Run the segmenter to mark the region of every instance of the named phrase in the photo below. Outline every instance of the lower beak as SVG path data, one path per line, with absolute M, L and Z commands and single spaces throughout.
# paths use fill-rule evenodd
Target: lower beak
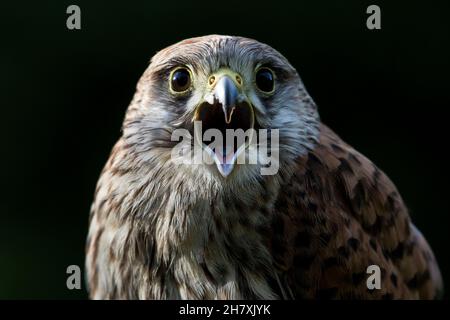
M 209 97 L 202 103 L 198 106 L 194 120 L 201 121 L 202 125 L 202 133 L 195 133 L 197 137 L 201 134 L 200 143 L 204 146 L 204 150 L 213 158 L 218 170 L 223 177 L 227 177 L 233 170 L 238 157 L 245 149 L 245 143 L 239 145 L 235 145 L 235 139 L 230 139 L 234 141 L 227 141 L 227 129 L 241 129 L 245 132 L 254 127 L 254 113 L 253 108 L 231 77 L 227 75 L 222 75 L 217 81 Z M 215 146 L 211 147 L 214 144 L 206 145 L 203 141 L 203 134 L 209 129 L 218 129 L 222 134 L 223 145 L 220 147 Z M 236 130 L 233 134 L 239 134 Z

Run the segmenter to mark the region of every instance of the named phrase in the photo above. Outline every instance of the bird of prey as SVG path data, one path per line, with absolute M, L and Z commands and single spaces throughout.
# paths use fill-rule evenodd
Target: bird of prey
M 243 37 L 212 35 L 184 40 L 158 52 L 140 79 L 124 119 L 121 137 L 115 145 L 98 181 L 90 217 L 86 262 L 90 298 L 96 299 L 437 299 L 442 291 L 442 280 L 436 260 L 424 237 L 412 223 L 404 203 L 395 186 L 377 166 L 342 140 L 320 121 L 316 104 L 307 92 L 297 72 L 284 56 L 266 44 Z M 207 163 L 179 162 L 190 153 L 173 153 L 179 142 L 172 135 L 180 130 L 195 135 L 195 122 L 202 123 L 202 133 L 208 128 L 223 132 L 229 129 L 277 132 L 278 171 L 269 175 L 261 172 L 268 163 L 236 163 L 236 153 L 246 154 L 250 147 L 249 139 L 234 148 L 223 145 L 223 152 L 209 152 L 214 161 Z M 369 266 L 379 268 L 378 287 L 369 287 Z M 209 146 L 201 134 L 199 139 L 192 139 L 191 144 L 208 150 Z

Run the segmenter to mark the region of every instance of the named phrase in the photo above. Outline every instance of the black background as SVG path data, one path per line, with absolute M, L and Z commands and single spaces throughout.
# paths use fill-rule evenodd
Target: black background
M 448 288 L 450 267 L 450 236 L 447 137 L 448 127 L 447 110 L 450 106 L 449 63 L 449 1 L 290 1 L 250 2 L 238 1 L 178 2 L 165 0 L 125 2 L 96 1 L 20 2 L 1 4 L 0 35 L 1 152 L 0 251 L 0 298 L 86 298 L 86 289 L 70 291 L 66 288 L 66 266 L 74 264 L 83 266 L 89 209 L 98 175 L 120 133 L 121 122 L 139 77 L 156 51 L 185 38 L 213 33 L 247 36 L 269 44 L 285 55 L 297 69 L 311 95 L 318 105 L 322 119 L 345 140 L 376 163 L 394 181 L 408 206 L 413 220 L 429 241 L 435 252 Z M 74 3 L 81 7 L 82 30 L 71 31 L 66 28 L 66 7 Z M 382 30 L 366 29 L 366 7 L 371 4 L 380 5 L 382 14 Z

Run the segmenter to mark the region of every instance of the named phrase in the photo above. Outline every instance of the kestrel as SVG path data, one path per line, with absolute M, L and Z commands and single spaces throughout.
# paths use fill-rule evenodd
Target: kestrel
M 436 260 L 424 237 L 412 223 L 401 197 L 390 179 L 369 160 L 343 141 L 320 121 L 316 105 L 305 89 L 300 77 L 285 57 L 269 46 L 248 38 L 212 35 L 182 41 L 157 53 L 137 84 L 137 89 L 125 116 L 122 135 L 114 147 L 98 182 L 91 211 L 86 263 L 90 297 L 96 299 L 434 299 L 442 293 L 442 281 Z M 227 143 L 222 150 L 210 152 L 212 163 L 186 163 L 178 161 L 187 154 L 173 155 L 178 143 L 172 137 L 179 131 L 194 135 L 195 122 L 202 123 L 202 134 L 208 129 L 223 131 L 233 129 L 278 132 L 278 142 L 268 146 L 278 150 L 277 171 L 272 174 L 262 174 L 265 163 L 237 163 L 237 153 L 248 155 L 250 144 L 249 139 L 230 149 Z M 378 266 L 380 271 L 380 288 L 368 288 L 368 266 Z M 199 139 L 192 139 L 192 144 L 208 150 L 208 145 L 201 134 Z

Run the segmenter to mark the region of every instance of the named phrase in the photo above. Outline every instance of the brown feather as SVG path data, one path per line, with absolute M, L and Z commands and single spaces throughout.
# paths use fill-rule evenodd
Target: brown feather
M 406 207 L 392 182 L 370 161 L 345 143 L 327 127 L 322 124 L 319 144 L 305 157 L 298 160 L 297 168 L 277 200 L 275 217 L 284 224 L 286 233 L 272 235 L 272 248 L 283 246 L 288 250 L 273 252 L 277 268 L 296 298 L 427 299 L 436 298 L 442 289 L 441 276 L 432 252 L 424 238 L 411 223 Z M 381 290 L 368 290 L 366 283 L 367 276 L 366 268 L 373 263 L 381 268 L 382 277 Z

